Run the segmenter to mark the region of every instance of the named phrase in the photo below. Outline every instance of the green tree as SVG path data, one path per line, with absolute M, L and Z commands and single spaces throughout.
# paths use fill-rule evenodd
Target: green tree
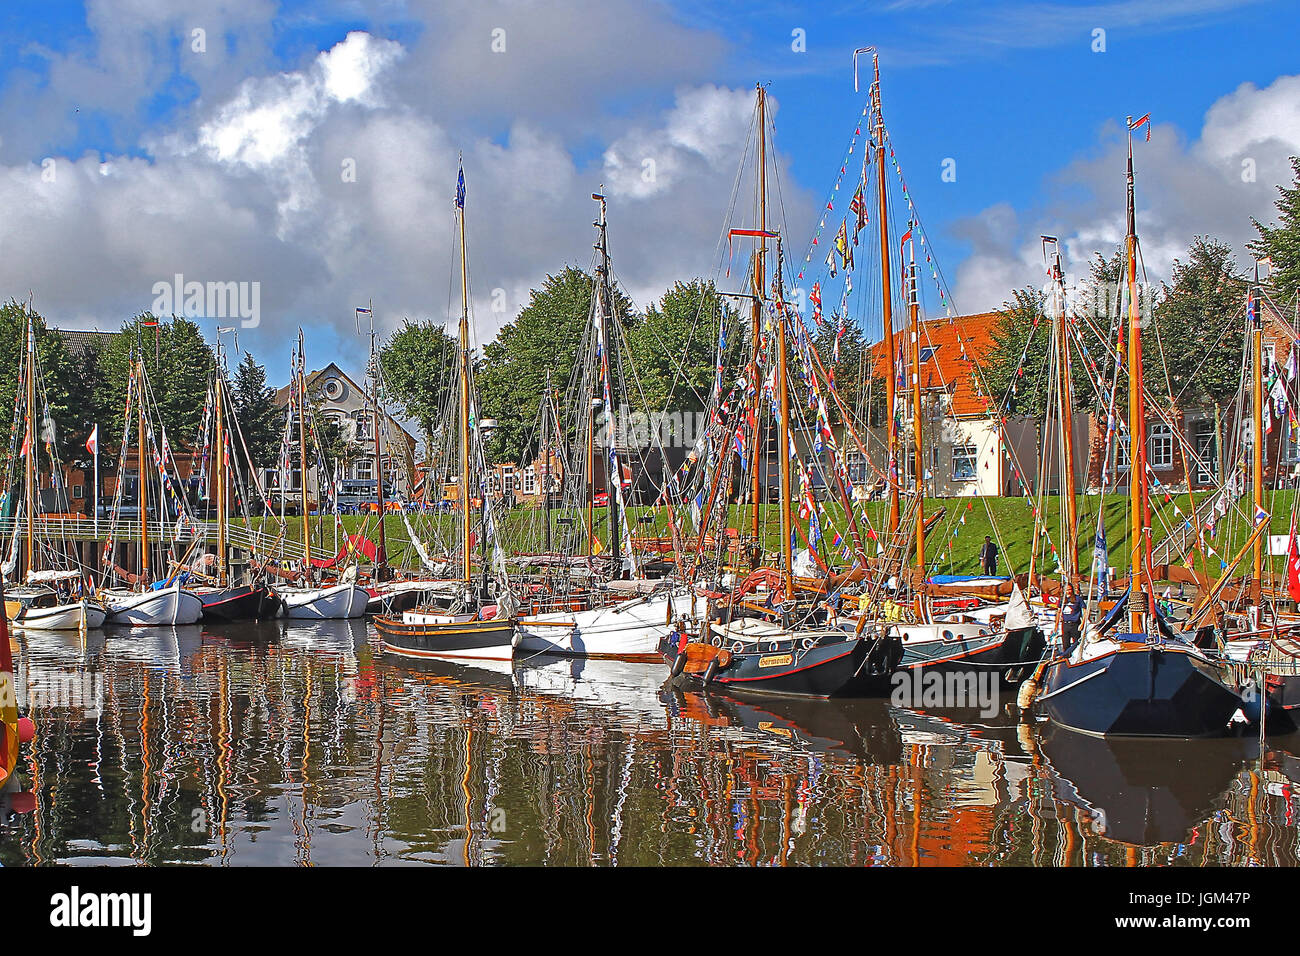
M 572 266 L 546 277 L 540 289 L 532 289 L 529 302 L 484 350 L 484 360 L 475 373 L 485 417 L 493 417 L 499 422 L 490 451 L 493 457 L 515 459 L 521 458 L 539 420 L 540 399 L 550 370 L 552 386 L 563 393 L 571 377 L 589 325 L 594 280 L 588 273 Z M 613 314 L 624 329 L 637 320 L 632 303 L 621 291 L 615 288 Z
M 245 352 L 229 385 L 229 391 L 234 413 L 254 466 L 259 469 L 273 466 L 277 459 L 281 438 L 282 411 L 274 403 L 275 389 L 266 386 L 266 369 L 254 360 L 250 353 Z
M 688 283 L 678 282 L 646 310 L 645 316 L 627 329 L 626 339 L 637 381 L 629 384 L 629 403 L 648 413 L 658 413 L 666 410 L 692 412 L 703 411 L 713 388 L 720 322 L 726 321 L 727 349 L 723 359 L 724 368 L 733 369 L 746 363 L 742 351 L 747 342 L 746 326 L 718 292 L 711 280 L 696 279 Z
M 196 323 L 185 317 L 173 316 L 167 320 L 156 319 L 149 313 L 142 313 L 124 324 L 120 333 L 105 347 L 102 359 L 107 388 L 114 397 L 110 435 L 121 435 L 124 402 L 132 355 L 143 358 L 147 377 L 158 407 L 158 413 L 171 441 L 192 442 L 200 429 L 214 358 Z
M 1284 300 L 1300 292 L 1300 157 L 1292 156 L 1290 160 L 1293 172 L 1292 186 L 1278 186 L 1280 195 L 1275 204 L 1279 214 L 1278 225 L 1267 226 L 1252 217 L 1252 222 L 1260 236 L 1249 244 L 1250 253 L 1259 258 L 1271 257 L 1273 268 L 1269 283 Z
M 447 332 L 444 327 L 431 321 L 413 322 L 409 320 L 392 335 L 378 353 L 386 395 L 396 401 L 406 416 L 416 423 L 425 442 L 427 454 L 432 455 L 435 430 L 444 420 L 454 396 L 457 378 L 459 348 L 457 338 Z
M 93 389 L 94 374 L 71 356 L 60 333 L 49 327 L 43 317 L 33 311 L 31 315 L 40 377 L 38 381 L 38 408 L 48 412 L 54 426 L 55 451 L 64 463 L 85 455 L 83 444 L 88 436 L 91 419 L 87 392 Z M 27 308 L 14 300 L 0 307 L 0 394 L 17 405 L 19 377 L 26 349 Z M 7 451 L 12 440 L 17 442 L 13 448 L 16 456 L 21 437 L 14 438 L 14 414 L 0 417 L 0 446 Z M 20 421 L 18 427 L 20 434 L 23 426 Z

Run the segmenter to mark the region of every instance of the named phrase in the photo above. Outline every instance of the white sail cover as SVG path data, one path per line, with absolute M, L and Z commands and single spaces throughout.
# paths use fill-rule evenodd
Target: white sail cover
M 1008 608 L 1004 623 L 1004 627 L 1008 630 L 1017 630 L 1035 625 L 1035 617 L 1019 586 L 1015 584 L 1008 603 Z

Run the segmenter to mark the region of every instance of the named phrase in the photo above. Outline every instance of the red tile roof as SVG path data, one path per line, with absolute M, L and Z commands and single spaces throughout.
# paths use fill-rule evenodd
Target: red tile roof
M 919 339 L 923 357 L 926 349 L 934 349 L 930 357 L 921 364 L 921 384 L 924 389 L 947 388 L 952 394 L 952 412 L 959 417 L 981 417 L 987 412 L 984 400 L 976 394 L 972 372 L 976 361 L 982 367 L 993 344 L 992 333 L 1000 318 L 999 311 L 922 321 Z M 873 367 L 877 375 L 886 375 L 890 365 L 882 342 L 872 346 Z M 907 330 L 895 330 L 896 347 L 902 347 L 907 340 Z

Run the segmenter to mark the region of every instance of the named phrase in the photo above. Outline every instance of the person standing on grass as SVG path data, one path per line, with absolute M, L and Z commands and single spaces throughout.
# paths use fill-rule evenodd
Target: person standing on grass
M 980 561 L 983 574 L 994 577 L 997 573 L 997 558 L 999 551 L 997 545 L 992 542 L 991 537 L 986 535 L 985 542 L 980 551 Z

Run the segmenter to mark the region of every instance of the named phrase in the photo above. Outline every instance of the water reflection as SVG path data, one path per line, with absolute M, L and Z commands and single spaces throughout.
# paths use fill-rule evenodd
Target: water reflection
M 885 702 L 745 701 L 662 688 L 663 669 L 652 665 L 537 657 L 512 664 L 400 663 L 378 656 L 376 638 L 363 621 L 125 630 L 88 635 L 22 634 L 19 686 L 39 726 L 29 769 L 37 810 L 0 822 L 0 863 L 353 864 L 817 864 L 970 865 L 1295 864 L 1299 856 L 1295 815 L 1300 748 L 1293 739 L 1272 741 L 1262 760 L 1252 741 L 1176 742 L 1104 741 L 968 711 L 925 713 L 894 708 Z

